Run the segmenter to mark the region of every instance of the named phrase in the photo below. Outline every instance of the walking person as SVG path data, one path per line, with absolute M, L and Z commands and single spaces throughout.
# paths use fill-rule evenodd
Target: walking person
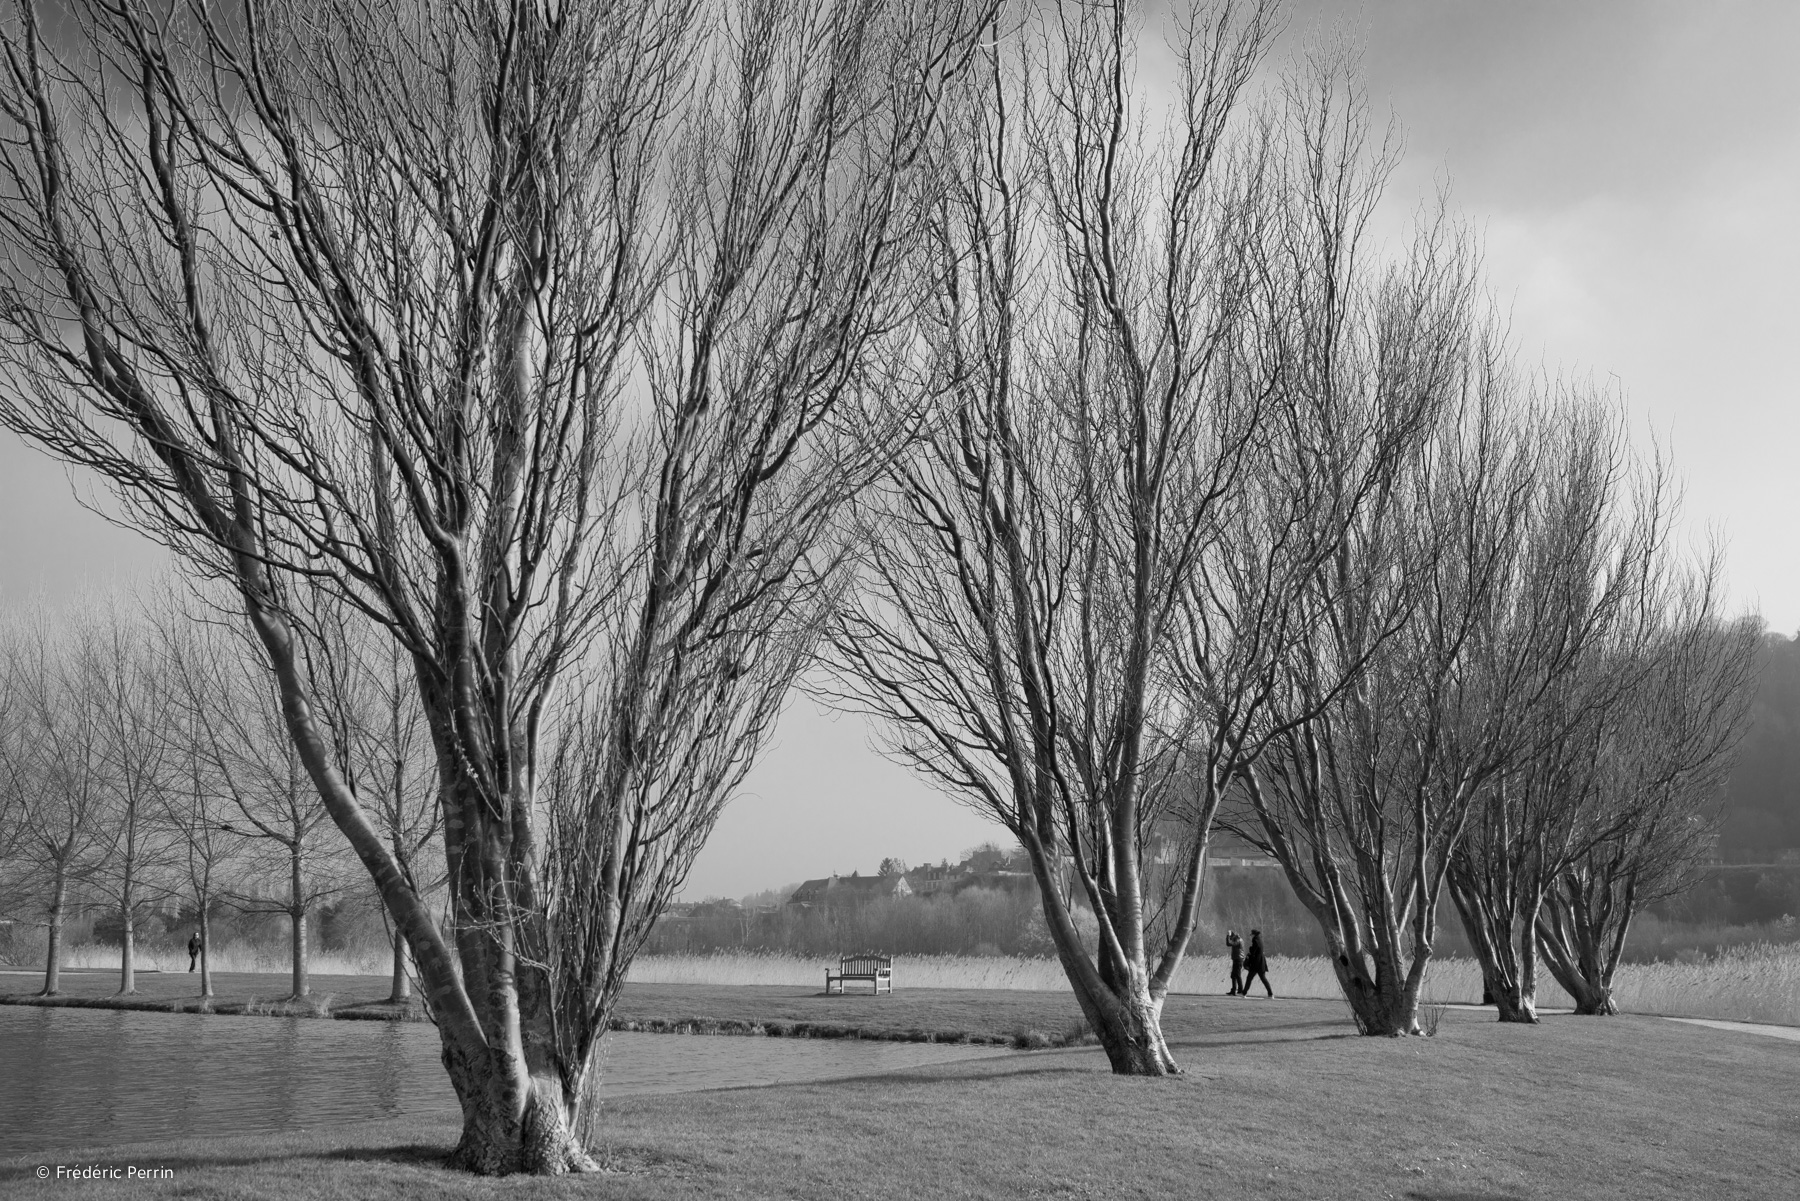
M 1268 997 L 1272 998 L 1273 991 L 1267 975 L 1267 963 L 1260 930 L 1253 929 L 1249 948 L 1245 960 L 1246 977 L 1242 987 L 1244 995 L 1248 995 L 1248 985 L 1260 977 L 1267 992 Z
M 197 930 L 186 945 L 190 955 L 190 966 L 188 970 L 191 973 L 195 971 L 197 961 L 203 947 L 203 942 L 200 934 Z
M 1230 958 L 1231 987 L 1228 995 L 1237 996 L 1246 993 L 1242 975 L 1244 950 L 1241 937 L 1234 931 L 1228 930 L 1226 941 Z

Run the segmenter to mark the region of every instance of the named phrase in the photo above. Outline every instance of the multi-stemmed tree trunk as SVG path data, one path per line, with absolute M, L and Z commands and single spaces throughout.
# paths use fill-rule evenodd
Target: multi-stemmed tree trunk
M 939 151 L 949 186 L 930 246 L 932 372 L 915 386 L 937 399 L 920 442 L 860 504 L 868 569 L 835 628 L 836 698 L 883 720 L 893 756 L 1002 822 L 1028 853 L 1051 939 L 1083 1013 L 1118 1074 L 1161 1075 L 1178 1070 L 1159 1026 L 1163 999 L 1195 924 L 1211 796 L 1177 799 L 1172 734 L 1151 724 L 1168 706 L 1175 612 L 1192 569 L 1221 536 L 1221 508 L 1239 487 L 1265 420 L 1271 366 L 1247 328 L 1253 241 L 1264 203 L 1255 138 L 1235 136 L 1239 97 L 1272 37 L 1271 6 L 1223 7 L 1194 22 L 1176 51 L 1181 65 L 1173 134 L 1167 143 L 1140 144 L 1132 92 L 1135 21 L 1126 4 L 1065 4 L 1026 18 L 1021 29 L 996 21 Z M 1166 921 L 1147 920 L 1147 840 L 1159 817 L 1190 823 Z M 1077 895 L 1097 922 L 1091 941 L 1077 927 Z
M 1716 558 L 1701 569 L 1676 578 L 1647 612 L 1648 635 L 1638 647 L 1629 683 L 1595 757 L 1596 796 L 1587 822 L 1593 832 L 1551 881 L 1534 924 L 1537 943 L 1552 974 L 1575 1001 L 1577 1014 L 1598 1015 L 1618 1012 L 1611 990 L 1633 918 L 1642 908 L 1687 888 L 1711 844 L 1713 799 L 1729 771 L 1736 747 L 1746 728 L 1755 686 L 1759 629 L 1753 620 L 1720 618 Z
M 1537 925 L 1551 883 L 1606 829 L 1595 803 L 1604 788 L 1602 749 L 1616 737 L 1630 694 L 1642 684 L 1643 649 L 1655 633 L 1669 513 L 1660 476 L 1629 494 L 1630 463 L 1623 429 L 1615 416 L 1593 399 L 1567 398 L 1545 417 L 1540 488 L 1525 530 L 1530 558 L 1522 591 L 1559 633 L 1545 655 L 1545 673 L 1525 709 L 1516 764 L 1478 798 L 1450 864 L 1447 883 L 1482 970 L 1485 996 L 1503 1022 L 1536 1023 Z
M 1373 262 L 1365 234 L 1393 164 L 1392 141 L 1374 140 L 1363 99 L 1341 60 L 1322 58 L 1288 82 L 1280 214 L 1267 239 L 1265 282 L 1273 336 L 1291 349 L 1280 383 L 1294 410 L 1306 414 L 1278 477 L 1323 494 L 1315 507 L 1341 524 L 1301 588 L 1303 625 L 1285 650 L 1266 722 L 1273 732 L 1266 750 L 1241 772 L 1230 825 L 1275 858 L 1325 935 L 1332 964 L 1361 1032 L 1385 1036 L 1414 1032 L 1445 864 L 1473 795 L 1502 765 L 1504 720 L 1478 707 L 1510 685 L 1499 635 L 1500 583 L 1511 569 L 1529 469 L 1506 409 L 1512 393 L 1478 314 L 1475 258 L 1467 240 L 1441 214 L 1418 229 L 1402 262 Z
M 196 0 L 175 20 L 154 4 L 77 3 L 81 54 L 58 55 L 28 4 L 5 36 L 0 159 L 15 187 L 0 233 L 14 266 L 0 281 L 0 420 L 41 445 L 118 483 L 144 526 L 234 588 L 263 654 L 298 759 L 407 940 L 465 1119 L 453 1162 L 479 1172 L 559 1172 L 592 1164 L 572 1133 L 590 1109 L 594 1050 L 626 965 L 762 740 L 835 586 L 832 522 L 840 506 L 907 429 L 900 415 L 864 440 L 849 437 L 841 417 L 875 422 L 915 360 L 906 331 L 919 290 L 903 278 L 933 183 L 922 158 L 946 86 L 963 69 L 986 5 L 839 2 L 547 4 L 265 1 L 228 24 Z M 433 743 L 450 927 L 399 864 L 343 771 L 302 592 L 316 582 L 403 648 Z M 541 794 L 555 757 L 587 764 Z

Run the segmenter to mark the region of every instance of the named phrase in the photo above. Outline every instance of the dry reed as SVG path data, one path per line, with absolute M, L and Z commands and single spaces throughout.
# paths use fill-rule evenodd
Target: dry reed
M 1619 967 L 1614 992 L 1624 1012 L 1800 1025 L 1800 949 L 1783 944 L 1732 949 L 1703 964 L 1626 964 Z M 656 984 L 820 986 L 827 967 L 836 968 L 836 960 L 779 953 L 640 957 L 632 966 L 631 981 Z M 1046 958 L 895 956 L 895 979 L 899 987 L 1060 991 L 1069 988 L 1058 961 Z M 1342 995 L 1329 962 L 1321 957 L 1275 957 L 1270 962 L 1270 978 L 1279 996 L 1333 999 Z M 1481 1000 L 1481 974 L 1474 960 L 1447 958 L 1431 963 L 1422 997 L 1433 1004 L 1475 1004 Z M 1224 957 L 1202 956 L 1187 958 L 1172 984 L 1176 993 L 1223 993 L 1229 978 Z M 1538 1006 L 1547 1011 L 1572 1009 L 1572 999 L 1545 973 L 1538 991 Z

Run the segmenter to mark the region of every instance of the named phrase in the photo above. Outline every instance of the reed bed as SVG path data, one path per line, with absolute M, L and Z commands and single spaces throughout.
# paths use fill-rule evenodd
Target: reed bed
M 1791 944 L 1767 944 L 1727 949 L 1701 963 L 1665 962 L 1620 966 L 1614 992 L 1621 1009 L 1630 1012 L 1800 1026 L 1800 949 Z

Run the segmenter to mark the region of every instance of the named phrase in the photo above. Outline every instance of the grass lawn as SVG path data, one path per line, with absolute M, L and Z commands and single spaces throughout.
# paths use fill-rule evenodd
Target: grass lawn
M 354 1198 L 827 1198 L 1163 1198 L 1167 1197 L 1406 1198 L 1412 1201 L 1500 1201 L 1504 1198 L 1790 1198 L 1800 1192 L 1800 1044 L 1643 1018 L 1551 1018 L 1535 1029 L 1501 1026 L 1482 1012 L 1449 1012 L 1436 1039 L 1360 1039 L 1327 1003 L 1199 998 L 1172 1006 L 1170 1032 L 1186 1076 L 1158 1081 L 1113 1078 L 1095 1049 L 1053 1050 L 850 1081 L 623 1099 L 606 1104 L 600 1152 L 611 1172 L 559 1181 L 483 1181 L 444 1171 L 437 1162 L 456 1135 L 449 1125 L 393 1122 L 144 1147 L 70 1148 L 0 1168 L 0 1193 L 65 1198 L 76 1184 L 34 1181 L 37 1164 L 170 1166 L 174 1181 L 80 1182 L 81 1197 Z M 905 1019 L 958 1022 L 953 990 L 939 990 Z M 1034 1018 L 1031 997 L 1005 1000 L 1006 1020 Z M 743 1002 L 747 1012 L 803 1003 L 758 995 Z M 977 1023 L 965 1004 L 960 1025 Z M 724 997 L 693 999 L 725 1008 Z
M 800 986 L 665 985 L 628 983 L 615 1012 L 615 1021 L 629 1028 L 771 1029 L 786 1033 L 873 1037 L 1059 1045 L 1080 1033 L 1081 1014 L 1070 992 L 906 988 L 884 995 L 823 996 L 819 989 Z M 140 974 L 135 996 L 115 999 L 117 973 L 80 971 L 63 974 L 61 994 L 73 1000 L 149 1009 L 196 1007 L 197 977 L 184 974 Z M 1220 1034 L 1222 1023 L 1235 1029 L 1245 1015 L 1271 1003 L 1258 996 L 1236 1000 L 1217 996 L 1172 995 L 1165 1004 L 1164 1031 L 1173 1041 Z M 242 1012 L 246 1007 L 283 1013 L 290 978 L 281 974 L 221 973 L 214 976 L 216 1012 Z M 1301 1027 L 1319 1027 L 1318 1033 L 1345 1025 L 1347 1010 L 1341 1001 L 1281 999 L 1254 1020 L 1259 1035 Z M 305 1011 L 336 1011 L 385 1001 L 390 987 L 386 976 L 317 976 Z M 0 995 L 28 996 L 42 980 L 0 974 Z
M 880 996 L 825 996 L 803 987 L 628 984 L 615 1011 L 615 1021 L 625 1023 L 686 1022 L 768 1026 L 798 1023 L 883 1037 L 931 1032 L 941 1041 L 955 1041 L 959 1032 L 977 1040 L 1049 1042 L 1058 1044 L 1080 1031 L 1083 1018 L 1071 993 L 982 989 L 902 989 Z M 1340 1032 L 1349 1022 L 1343 1001 L 1280 1000 L 1274 1005 L 1259 996 L 1235 999 L 1221 996 L 1170 995 L 1164 1006 L 1164 1035 L 1174 1041 L 1214 1036 L 1229 1030 L 1260 1038 L 1278 1031 L 1311 1027 L 1316 1034 Z
M 195 1010 L 200 1004 L 198 973 L 139 972 L 135 977 L 136 991 L 131 997 L 117 997 L 118 970 L 64 969 L 59 980 L 59 997 L 79 1001 L 106 1000 L 109 1005 L 123 1008 Z M 214 994 L 209 1007 L 218 1012 L 242 1012 L 246 1006 L 256 1009 L 273 1006 L 290 996 L 292 979 L 289 973 L 212 973 Z M 386 1001 L 392 987 L 388 976 L 314 975 L 309 978 L 309 997 L 300 1004 L 307 1009 L 340 1009 Z M 42 990 L 42 971 L 27 973 L 10 971 L 0 974 L 0 996 L 28 997 Z

